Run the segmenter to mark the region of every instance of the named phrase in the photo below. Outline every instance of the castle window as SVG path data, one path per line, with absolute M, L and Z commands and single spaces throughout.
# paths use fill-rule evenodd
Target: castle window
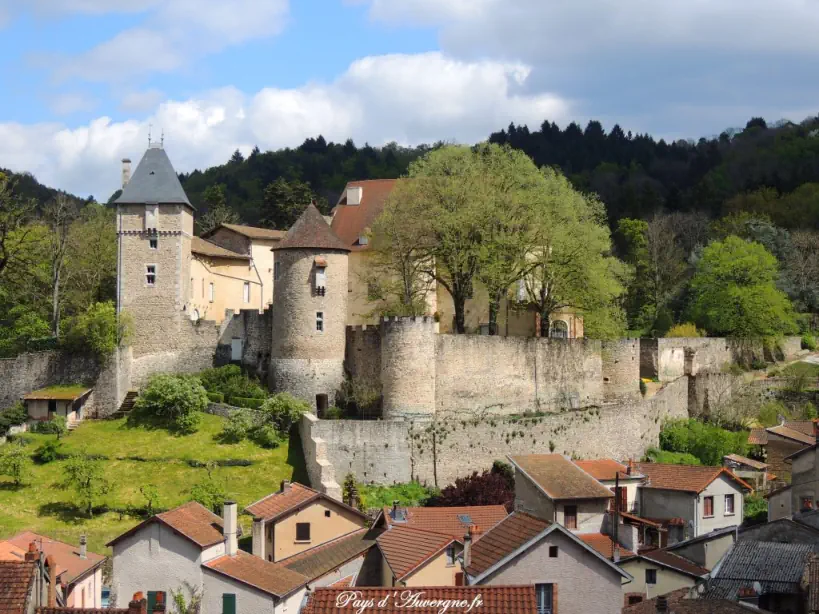
M 323 312 L 316 312 L 316 329 L 319 333 L 324 331 L 324 321 Z
M 326 268 L 323 266 L 316 266 L 315 271 L 315 283 L 317 294 L 323 295 L 325 290 L 326 284 Z
M 154 286 L 156 281 L 156 265 L 146 265 L 146 284 L 149 286 Z
M 209 285 L 209 302 L 214 302 L 215 294 L 215 288 L 214 283 L 211 282 Z
M 150 238 L 149 241 L 149 247 L 154 250 L 158 249 L 158 239 L 156 238 Z
M 246 305 L 250 303 L 250 283 L 248 282 L 244 282 L 243 291 L 243 301 Z

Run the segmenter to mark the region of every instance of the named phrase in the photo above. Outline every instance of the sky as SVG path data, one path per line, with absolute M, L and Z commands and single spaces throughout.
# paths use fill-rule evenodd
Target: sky
M 141 159 L 150 131 L 155 139 L 164 133 L 165 148 L 179 173 L 224 163 L 237 148 L 247 154 L 256 144 L 263 150 L 299 145 L 306 138 L 322 134 L 327 140 L 410 145 L 440 141 L 477 142 L 512 122 L 536 128 L 546 119 L 562 125 L 598 118 L 608 130 L 617 122 L 625 129 L 668 139 L 709 137 L 731 127 L 742 127 L 751 116 L 799 121 L 818 113 L 819 0 L 413 0 L 0 0 L 0 167 L 34 174 L 41 183 L 105 201 L 118 186 L 121 158 Z

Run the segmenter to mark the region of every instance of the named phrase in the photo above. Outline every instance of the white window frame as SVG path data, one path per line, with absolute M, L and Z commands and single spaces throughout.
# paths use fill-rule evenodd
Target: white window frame
M 316 266 L 315 273 L 315 282 L 316 288 L 326 287 L 327 275 L 325 266 Z
M 724 516 L 731 516 L 735 515 L 736 511 L 736 498 L 734 494 L 726 494 L 724 497 Z M 730 502 L 731 511 L 729 511 L 729 500 Z
M 209 282 L 209 303 L 213 303 L 215 299 L 215 285 L 213 282 Z
M 324 324 L 324 312 L 316 312 L 316 331 L 320 333 L 324 333 L 325 329 Z
M 244 282 L 243 287 L 243 304 L 250 304 L 251 293 L 251 289 L 250 282 Z
M 145 265 L 145 283 L 146 287 L 155 287 L 158 274 L 157 271 L 157 265 L 152 263 Z M 153 282 L 149 280 L 150 276 L 154 277 L 153 278 Z

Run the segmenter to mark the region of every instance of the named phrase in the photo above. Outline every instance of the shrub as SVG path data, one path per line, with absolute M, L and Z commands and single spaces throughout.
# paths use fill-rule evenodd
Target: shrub
M 55 414 L 52 418 L 46 421 L 39 421 L 35 423 L 32 429 L 34 433 L 45 434 L 56 434 L 58 439 L 67 432 L 67 427 L 66 418 Z
M 23 444 L 19 442 L 14 442 L 5 446 L 0 453 L 0 475 L 4 475 L 12 478 L 15 486 L 19 487 L 27 481 L 31 474 L 31 467 L 32 461 Z
M 191 498 L 215 513 L 221 513 L 222 506 L 227 497 L 226 490 L 223 481 L 217 478 L 213 474 L 213 465 L 209 464 L 207 468 L 207 475 L 190 489 Z
M 669 421 L 665 423 L 660 434 L 660 448 L 666 451 L 692 454 L 704 465 L 713 466 L 721 465 L 723 456 L 734 453 L 747 456 L 748 448 L 747 439 L 748 435 L 747 431 L 740 431 L 734 432 L 709 424 L 704 423 L 692 418 Z
M 323 419 L 334 420 L 340 420 L 346 418 L 345 412 L 341 409 L 334 406 L 330 407 L 324 412 Z
M 265 400 L 260 409 L 265 415 L 265 421 L 273 423 L 279 432 L 285 434 L 289 433 L 292 426 L 298 422 L 305 413 L 309 412 L 310 408 L 307 403 L 294 397 L 288 393 L 279 393 Z
M 93 503 L 100 497 L 108 493 L 110 489 L 110 483 L 106 477 L 105 465 L 86 453 L 82 453 L 73 456 L 69 459 L 64 470 L 65 479 L 65 486 L 74 488 L 82 505 L 86 510 L 89 517 L 93 517 Z
M 348 473 L 345 477 L 342 487 L 342 502 L 349 504 L 351 499 L 353 499 L 352 504 L 356 509 L 363 510 L 363 502 L 360 493 L 359 486 L 353 473 Z
M 693 323 L 681 323 L 673 326 L 669 329 L 665 336 L 668 338 L 683 338 L 700 337 L 702 336 L 700 332 Z
M 14 405 L 1 411 L 0 412 L 0 436 L 4 436 L 9 431 L 10 427 L 20 425 L 26 422 L 28 418 L 28 412 L 22 402 L 19 402 Z
M 427 487 L 417 482 L 403 483 L 390 486 L 374 485 L 363 485 L 360 489 L 360 493 L 365 509 L 380 508 L 393 505 L 393 501 L 398 501 L 401 506 L 422 506 L 432 497 L 438 494 L 437 489 Z
M 229 397 L 229 404 L 238 407 L 249 409 L 258 409 L 261 407 L 265 400 L 264 398 L 236 397 Z
M 744 520 L 750 525 L 764 523 L 767 521 L 768 509 L 768 501 L 762 496 L 758 494 L 750 494 L 745 496 L 744 501 Z
M 41 464 L 47 464 L 56 460 L 61 456 L 60 450 L 61 444 L 58 440 L 50 440 L 45 442 L 39 447 L 37 449 L 34 454 L 34 459 Z
M 246 410 L 237 410 L 232 412 L 227 419 L 220 436 L 224 442 L 234 443 L 239 442 L 245 439 L 254 427 L 254 420 L 252 414 Z
M 225 399 L 223 394 L 218 392 L 208 392 L 207 395 L 209 400 L 214 403 L 224 403 Z
M 264 399 L 268 394 L 260 385 L 258 381 L 243 374 L 238 365 L 227 365 L 222 367 L 205 370 L 199 376 L 202 384 L 208 392 L 221 393 L 227 400 L 234 397 L 241 398 Z
M 433 497 L 427 502 L 427 506 L 436 507 L 485 505 L 509 505 L 514 499 L 515 494 L 514 485 L 514 478 L 504 470 L 493 466 L 493 470 L 485 470 L 482 474 L 474 471 L 471 476 L 456 479 L 455 483 L 444 488 L 439 495 Z
M 107 356 L 114 352 L 119 345 L 126 344 L 131 335 L 132 325 L 131 320 L 127 313 L 121 313 L 118 319 L 113 301 L 101 303 L 95 303 L 89 306 L 85 312 L 77 316 L 69 318 L 64 321 L 61 343 L 63 347 L 73 352 L 88 353 L 101 357 Z
M 815 336 L 808 334 L 804 334 L 801 339 L 801 348 L 806 349 L 811 351 L 815 351 L 817 346 Z
M 646 460 L 653 462 L 665 464 L 694 465 L 701 465 L 699 459 L 691 454 L 687 453 L 672 452 L 651 447 L 646 452 Z
M 208 395 L 197 378 L 175 376 L 162 374 L 153 376 L 141 391 L 129 420 L 155 420 L 169 428 L 183 434 L 189 434 L 197 431 L 201 418 L 200 414 L 208 405 Z
M 271 449 L 277 448 L 281 445 L 283 438 L 279 431 L 271 424 L 262 424 L 262 425 L 255 427 L 249 435 L 250 438 L 258 445 L 264 448 Z
M 663 337 L 673 327 L 673 320 L 670 311 L 666 308 L 661 308 L 658 312 L 654 322 L 652 328 L 656 337 Z

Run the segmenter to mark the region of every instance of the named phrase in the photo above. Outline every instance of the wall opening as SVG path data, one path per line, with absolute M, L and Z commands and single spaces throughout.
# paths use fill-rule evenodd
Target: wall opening
M 320 418 L 324 418 L 328 408 L 328 394 L 317 394 L 316 397 L 316 402 L 317 416 Z

